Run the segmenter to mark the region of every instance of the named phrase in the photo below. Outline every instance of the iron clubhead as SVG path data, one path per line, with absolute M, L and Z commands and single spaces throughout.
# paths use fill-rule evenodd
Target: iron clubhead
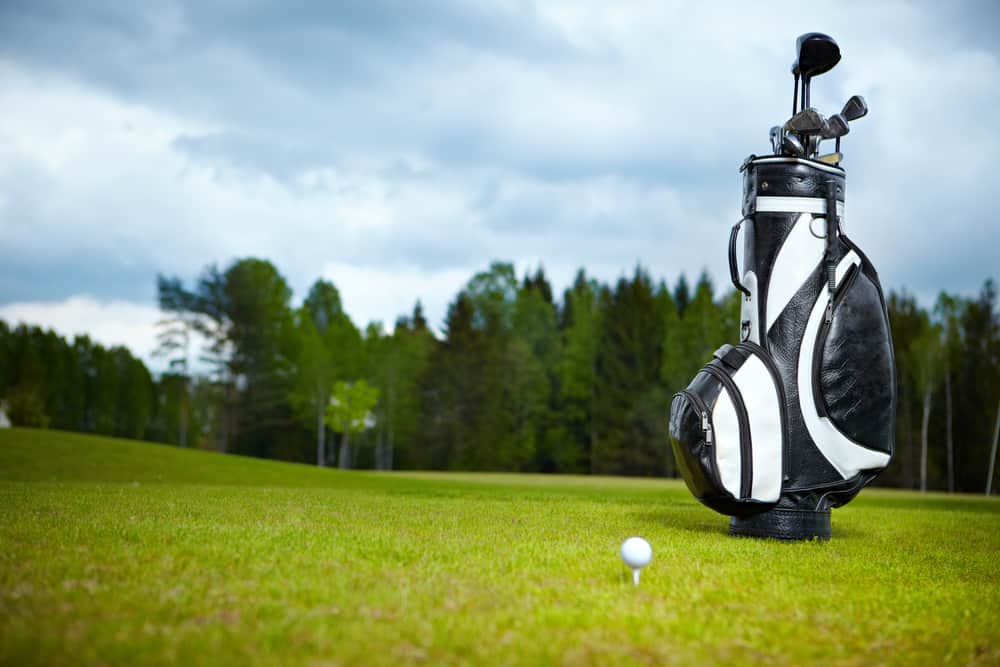
M 823 139 L 833 139 L 841 137 L 849 133 L 849 124 L 842 114 L 834 114 L 827 119 L 827 128 L 821 135 Z
M 787 132 L 794 132 L 807 133 L 822 132 L 827 125 L 826 119 L 815 109 L 810 107 L 802 110 L 794 115 L 784 124 L 783 129 Z
M 816 32 L 802 34 L 796 41 L 796 46 L 798 70 L 802 77 L 808 79 L 826 72 L 833 68 L 842 59 L 839 47 L 834 39 L 828 35 Z
M 801 141 L 795 136 L 791 134 L 786 134 L 783 136 L 781 146 L 783 155 L 794 157 L 803 157 L 805 153 L 805 150 Z
M 815 159 L 820 162 L 828 164 L 838 164 L 842 161 L 843 157 L 842 153 L 838 152 L 834 152 L 816 157 Z
M 776 155 L 781 155 L 782 140 L 783 132 L 781 126 L 773 126 L 769 132 L 769 136 L 772 148 L 773 154 Z
M 852 122 L 865 116 L 868 112 L 868 107 L 866 102 L 862 96 L 858 95 L 854 95 L 844 105 L 841 115 L 847 120 Z

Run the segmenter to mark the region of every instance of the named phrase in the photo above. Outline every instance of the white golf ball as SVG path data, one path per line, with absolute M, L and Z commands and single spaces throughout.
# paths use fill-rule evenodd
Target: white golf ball
M 628 567 L 635 569 L 643 568 L 651 562 L 652 556 L 652 550 L 650 544 L 644 539 L 640 537 L 631 537 L 623 542 L 620 551 L 621 558 Z

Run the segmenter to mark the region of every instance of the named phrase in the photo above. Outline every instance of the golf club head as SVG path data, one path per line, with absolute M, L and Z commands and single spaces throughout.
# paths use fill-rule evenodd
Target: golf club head
M 832 139 L 841 137 L 849 133 L 849 124 L 842 114 L 834 114 L 827 119 L 827 127 L 821 135 L 823 139 Z
M 821 141 L 821 136 L 818 132 L 817 134 L 809 134 L 804 137 L 807 157 L 814 156 L 818 153 L 818 148 Z
M 783 128 L 786 132 L 798 132 L 803 133 L 822 132 L 827 125 L 826 119 L 815 108 L 806 108 L 792 116 L 784 125 Z
M 781 126 L 774 126 L 768 131 L 773 153 L 780 156 L 782 143 L 782 130 Z
M 789 134 L 785 134 L 782 139 L 782 154 L 787 156 L 796 157 L 803 157 L 805 153 L 804 147 L 799 139 L 793 135 Z
M 842 161 L 843 157 L 842 153 L 838 152 L 826 154 L 817 157 L 816 160 L 827 164 L 838 164 Z
M 865 116 L 868 112 L 868 107 L 863 97 L 859 95 L 854 95 L 844 105 L 841 115 L 847 120 L 852 122 Z
M 796 42 L 797 63 L 799 71 L 804 78 L 808 79 L 828 71 L 834 67 L 841 59 L 841 55 L 839 47 L 833 38 L 823 33 L 813 32 L 801 35 Z

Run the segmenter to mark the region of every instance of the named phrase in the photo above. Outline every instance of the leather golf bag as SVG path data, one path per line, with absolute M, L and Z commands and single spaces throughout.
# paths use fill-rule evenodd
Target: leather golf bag
M 708 506 L 731 517 L 730 534 L 791 539 L 830 538 L 830 509 L 847 503 L 888 465 L 894 449 L 896 399 L 895 366 L 885 300 L 874 266 L 844 232 L 845 172 L 840 168 L 804 158 L 750 156 L 743 166 L 743 219 L 731 230 L 729 260 L 733 282 L 743 294 L 739 345 L 722 345 L 708 365 L 673 399 L 669 432 L 676 460 L 691 492 Z M 736 247 L 742 229 L 742 262 Z

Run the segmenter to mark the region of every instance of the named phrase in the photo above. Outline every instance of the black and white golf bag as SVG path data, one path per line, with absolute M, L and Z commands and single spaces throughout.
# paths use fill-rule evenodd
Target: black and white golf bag
M 729 249 L 732 280 L 744 295 L 739 345 L 723 345 L 686 388 L 673 398 L 670 423 L 671 446 L 690 491 L 707 506 L 731 516 L 730 534 L 787 539 L 830 538 L 830 509 L 847 503 L 888 465 L 894 449 L 896 394 L 894 359 L 885 300 L 874 266 L 844 232 L 845 171 L 838 167 L 796 157 L 751 157 L 743 164 L 743 219 L 733 228 Z M 740 229 L 744 238 L 742 263 L 736 255 Z

